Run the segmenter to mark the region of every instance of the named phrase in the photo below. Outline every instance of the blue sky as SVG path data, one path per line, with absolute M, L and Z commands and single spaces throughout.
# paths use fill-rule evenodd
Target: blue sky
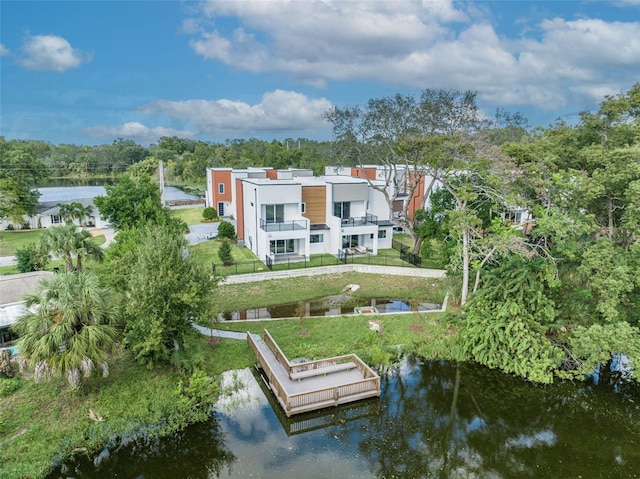
M 448 88 L 477 90 L 479 102 L 489 116 L 499 107 L 524 113 L 534 125 L 547 126 L 559 117 L 575 123 L 578 111 L 595 109 L 605 95 L 623 92 L 640 80 L 640 0 L 592 1 L 500 1 L 492 2 L 422 1 L 206 1 L 0 1 L 0 134 L 9 139 L 40 139 L 54 143 L 101 144 L 123 137 L 147 145 L 164 136 L 174 135 L 210 141 L 253 137 L 267 140 L 291 138 L 330 139 L 331 132 L 322 115 L 329 107 L 363 104 L 369 99 L 396 94 L 418 94 L 423 88 Z

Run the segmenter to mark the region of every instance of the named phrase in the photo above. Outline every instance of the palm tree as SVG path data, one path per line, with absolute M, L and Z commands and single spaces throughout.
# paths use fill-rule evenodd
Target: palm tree
M 81 272 L 82 268 L 82 261 L 84 257 L 93 257 L 99 260 L 102 260 L 102 249 L 94 242 L 90 233 L 85 230 L 78 230 L 74 224 L 67 224 L 67 225 L 49 228 L 42 235 L 40 239 L 40 249 L 63 257 L 68 271 L 76 270 Z M 76 266 L 73 265 L 73 254 L 76 258 Z
M 108 375 L 107 358 L 115 349 L 121 333 L 114 323 L 117 312 L 108 290 L 100 286 L 97 278 L 93 273 L 65 271 L 54 275 L 41 281 L 39 293 L 26 296 L 25 300 L 28 312 L 19 318 L 12 327 L 19 336 L 17 343 L 19 357 L 25 364 L 35 369 L 34 377 L 35 381 L 56 375 L 66 376 L 71 388 L 78 388 L 82 372 L 86 378 L 97 364 L 102 368 L 103 376 Z

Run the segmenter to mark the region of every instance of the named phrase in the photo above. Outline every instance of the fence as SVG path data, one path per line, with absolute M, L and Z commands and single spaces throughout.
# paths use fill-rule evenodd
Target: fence
M 422 259 L 421 257 L 410 252 L 410 248 L 402 243 L 394 239 L 392 242 L 392 248 L 400 252 L 400 258 L 404 261 L 417 267 L 421 267 L 422 263 Z
M 247 274 L 271 271 L 281 271 L 329 266 L 336 266 L 346 264 L 356 264 L 380 266 L 389 266 L 413 268 L 423 268 L 421 258 L 406 251 L 395 255 L 389 254 L 392 250 L 380 250 L 378 255 L 366 254 L 356 254 L 352 255 L 341 251 L 338 256 L 327 254 L 312 255 L 309 259 L 301 258 L 288 259 L 284 261 L 276 262 L 266 255 L 264 262 L 258 260 L 252 261 L 240 262 L 227 266 L 213 264 L 213 270 L 224 275 Z

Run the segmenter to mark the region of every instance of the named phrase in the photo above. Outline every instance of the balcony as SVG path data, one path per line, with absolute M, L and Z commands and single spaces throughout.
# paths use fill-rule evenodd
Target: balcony
M 366 214 L 366 216 L 345 218 L 341 219 L 341 227 L 352 227 L 368 225 L 378 225 L 378 216 L 370 214 Z
M 307 220 L 296 220 L 286 221 L 274 223 L 267 223 L 264 219 L 260 219 L 260 228 L 265 231 L 270 232 L 284 231 L 303 230 L 307 230 Z

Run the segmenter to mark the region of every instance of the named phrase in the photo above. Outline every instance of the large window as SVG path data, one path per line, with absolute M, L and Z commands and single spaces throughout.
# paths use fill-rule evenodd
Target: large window
M 378 237 L 379 239 L 383 239 L 387 237 L 387 230 L 385 229 L 378 231 Z
M 62 220 L 61 215 L 51 215 L 51 223 L 54 224 L 58 224 L 62 222 Z
M 310 237 L 310 243 L 323 243 L 324 239 L 323 238 L 323 234 L 311 234 Z
M 334 211 L 333 215 L 337 217 L 339 217 L 343 219 L 347 219 L 350 218 L 350 202 L 334 202 Z
M 265 219 L 267 224 L 274 223 L 284 223 L 284 204 L 276 204 L 274 205 L 265 205 Z
M 342 238 L 342 248 L 353 248 L 358 246 L 359 244 L 359 236 L 357 235 L 343 235 Z
M 295 253 L 295 239 L 287 239 L 285 240 L 274 240 L 270 241 L 270 252 L 273 254 L 278 254 Z

